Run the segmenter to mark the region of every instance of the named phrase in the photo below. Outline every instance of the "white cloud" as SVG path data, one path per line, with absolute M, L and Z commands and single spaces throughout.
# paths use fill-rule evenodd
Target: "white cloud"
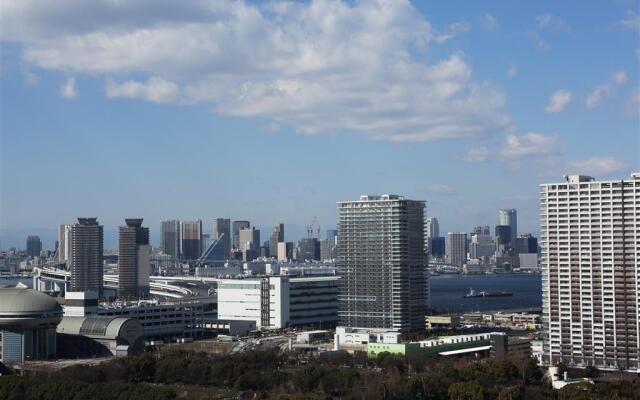
M 567 22 L 563 19 L 556 16 L 550 13 L 546 13 L 536 17 L 536 24 L 538 29 L 542 30 L 544 29 L 560 31 L 570 31 L 570 27 Z
M 463 160 L 470 163 L 475 163 L 487 161 L 491 155 L 491 151 L 485 146 L 480 146 L 482 147 L 473 148 L 467 151 L 468 152 L 461 157 L 459 157 Z
M 519 160 L 526 157 L 547 158 L 558 155 L 562 153 L 560 144 L 557 135 L 549 135 L 531 132 L 522 135 L 510 134 L 506 136 L 504 144 L 496 150 L 491 150 L 485 146 L 473 148 L 469 150 L 459 158 L 466 162 L 473 163 L 484 162 L 492 158 L 509 163 L 511 169 L 514 170 L 520 169 Z
M 468 32 L 471 28 L 471 24 L 466 21 L 460 21 L 449 25 L 447 30 L 434 36 L 434 41 L 441 44 L 462 34 Z
M 435 195 L 449 196 L 456 195 L 458 194 L 457 190 L 447 185 L 443 184 L 435 184 L 437 185 L 432 185 L 429 189 L 429 193 Z
M 612 82 L 618 84 L 622 84 L 626 83 L 628 79 L 626 73 L 623 71 L 620 71 L 613 73 L 610 78 Z
M 506 73 L 509 78 L 512 78 L 516 76 L 518 72 L 517 68 L 516 66 L 512 66 L 508 68 Z
M 635 88 L 629 96 L 626 101 L 624 106 L 624 110 L 626 115 L 637 119 L 640 115 L 640 88 Z
M 571 99 L 571 93 L 566 90 L 562 89 L 555 92 L 550 96 L 549 103 L 545 109 L 546 112 L 551 113 L 558 113 L 564 110 L 566 106 L 570 103 Z
M 603 98 L 610 95 L 614 92 L 614 85 L 621 85 L 627 82 L 628 79 L 624 71 L 619 71 L 612 74 L 608 80 L 608 81 L 594 88 L 589 94 L 585 100 L 585 104 L 587 108 L 594 108 L 598 106 L 602 103 Z
M 260 117 L 283 126 L 289 126 L 302 133 L 353 133 L 375 140 L 414 141 L 475 137 L 502 131 L 512 123 L 504 108 L 505 95 L 487 83 L 474 81 L 471 68 L 462 52 L 431 60 L 429 48 L 445 42 L 469 30 L 471 25 L 464 20 L 438 30 L 416 10 L 409 0 L 348 2 L 344 1 L 277 2 L 258 5 L 232 0 L 169 2 L 146 0 L 131 2 L 62 0 L 56 3 L 23 0 L 0 2 L 3 19 L 2 39 L 21 42 L 25 60 L 41 68 L 106 79 L 106 96 L 133 98 L 156 102 L 184 104 L 205 103 L 217 114 L 247 117 Z
M 106 92 L 108 98 L 116 98 L 120 97 L 124 98 L 141 99 L 159 103 L 178 103 L 181 97 L 179 88 L 175 83 L 156 77 L 152 77 L 146 83 L 142 83 L 134 81 L 128 81 L 120 83 L 116 83 L 112 80 L 107 81 Z
M 624 18 L 618 21 L 615 25 L 619 28 L 632 31 L 636 31 L 636 32 L 640 31 L 640 16 L 637 11 L 633 10 L 627 10 Z
M 622 171 L 627 167 L 624 163 L 614 157 L 594 157 L 583 160 L 576 160 L 568 162 L 565 167 L 567 174 L 577 174 L 597 176 L 598 175 L 606 175 Z
M 76 81 L 74 77 L 70 77 L 60 86 L 59 91 L 60 96 L 67 99 L 73 99 L 77 97 Z
M 546 156 L 559 153 L 560 149 L 557 136 L 553 135 L 547 135 L 533 132 L 520 135 L 511 135 L 507 136 L 505 145 L 500 150 L 498 156 L 503 160 L 513 160 L 524 157 L 531 156 Z
M 477 19 L 481 26 L 490 31 L 494 31 L 498 29 L 499 25 L 498 21 L 496 17 L 490 13 L 485 13 L 485 14 L 477 17 Z
M 609 85 L 601 85 L 592 90 L 585 100 L 585 104 L 587 108 L 594 108 L 600 105 L 601 101 L 603 97 L 611 92 L 611 89 Z
M 550 34 L 564 32 L 569 33 L 571 32 L 571 28 L 565 20 L 550 13 L 546 13 L 535 17 L 535 29 L 527 31 L 527 35 L 539 51 L 549 51 L 552 47 L 547 40 L 543 37 L 543 33 L 546 37 Z
M 35 73 L 27 69 L 23 69 L 22 71 L 23 73 L 24 81 L 27 85 L 32 86 L 38 86 L 40 81 L 40 80 L 39 76 Z
M 551 45 L 544 41 L 538 32 L 534 31 L 528 31 L 527 34 L 530 39 L 534 44 L 538 50 L 543 51 L 547 51 L 551 49 Z

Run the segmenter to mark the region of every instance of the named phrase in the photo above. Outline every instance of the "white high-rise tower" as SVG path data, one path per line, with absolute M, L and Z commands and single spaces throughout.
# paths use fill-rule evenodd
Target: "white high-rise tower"
M 590 177 L 576 175 L 567 177 L 565 182 L 540 185 L 541 236 L 543 283 L 543 317 L 544 331 L 543 364 L 554 365 L 560 362 L 573 366 L 595 366 L 602 369 L 621 369 L 639 371 L 640 319 L 640 173 L 636 173 L 628 180 L 596 181 Z

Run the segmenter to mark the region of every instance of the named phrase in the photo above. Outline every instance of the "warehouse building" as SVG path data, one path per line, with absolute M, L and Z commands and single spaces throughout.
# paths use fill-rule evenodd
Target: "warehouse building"
M 136 320 L 132 318 L 94 316 L 87 317 L 64 317 L 57 328 L 59 343 L 59 356 L 67 358 L 74 358 L 100 356 L 124 356 L 144 351 L 144 333 L 142 325 Z

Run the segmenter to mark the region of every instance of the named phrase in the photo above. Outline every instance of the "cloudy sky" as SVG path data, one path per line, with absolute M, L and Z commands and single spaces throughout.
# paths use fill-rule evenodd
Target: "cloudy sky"
M 98 216 L 108 229 L 117 227 L 125 216 L 141 216 L 156 230 L 160 219 L 227 216 L 267 226 L 279 221 L 301 227 L 317 217 L 323 227 L 335 226 L 335 201 L 353 199 L 363 193 L 396 193 L 428 201 L 428 214 L 439 218 L 442 230 L 468 231 L 475 224 L 495 225 L 499 207 L 518 208 L 520 231 L 537 232 L 537 184 L 561 179 L 563 174 L 577 173 L 619 179 L 640 168 L 639 73 L 640 54 L 638 1 L 444 1 L 362 0 L 264 1 L 197 0 L 191 1 L 147 0 L 45 1 L 0 1 L 1 64 L 0 69 L 0 246 L 14 245 L 14 232 L 50 230 L 81 215 Z

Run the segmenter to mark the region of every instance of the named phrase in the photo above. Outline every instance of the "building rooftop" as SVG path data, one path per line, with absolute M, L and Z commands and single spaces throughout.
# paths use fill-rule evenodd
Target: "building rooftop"
M 22 314 L 54 312 L 61 312 L 62 310 L 56 299 L 49 296 L 43 293 L 30 289 L 15 287 L 4 287 L 0 289 L 0 314 Z
M 143 219 L 141 218 L 125 218 L 125 221 L 128 227 L 141 227 L 142 225 Z

